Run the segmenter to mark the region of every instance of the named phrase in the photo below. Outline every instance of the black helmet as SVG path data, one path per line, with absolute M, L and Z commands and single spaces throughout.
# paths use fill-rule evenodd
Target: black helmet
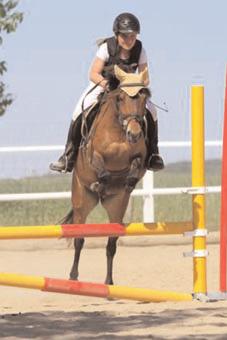
M 113 24 L 113 31 L 115 34 L 122 33 L 129 33 L 133 32 L 140 33 L 140 24 L 138 19 L 137 18 L 137 17 L 130 13 L 122 13 L 116 17 Z

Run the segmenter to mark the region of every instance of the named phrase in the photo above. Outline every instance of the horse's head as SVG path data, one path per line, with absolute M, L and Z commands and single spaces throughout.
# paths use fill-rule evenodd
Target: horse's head
M 148 72 L 147 68 L 142 72 L 138 74 L 134 73 L 127 73 L 125 72 L 117 66 L 115 66 L 114 70 L 117 78 L 120 82 L 119 86 L 119 90 L 117 93 L 116 100 L 117 112 L 119 121 L 122 127 L 126 133 L 126 137 L 129 143 L 135 143 L 139 140 L 142 135 L 142 126 L 144 117 L 146 110 L 146 100 L 150 95 L 149 91 L 145 85 L 148 78 Z

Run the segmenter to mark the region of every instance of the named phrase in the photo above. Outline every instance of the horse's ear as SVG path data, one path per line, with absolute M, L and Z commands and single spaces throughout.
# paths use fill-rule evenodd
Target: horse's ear
M 140 73 L 140 77 L 144 84 L 150 83 L 149 82 L 149 78 L 148 67 L 147 67 L 141 72 Z
M 122 80 L 127 76 L 127 73 L 121 69 L 121 68 L 116 65 L 114 67 L 114 72 L 117 79 L 121 81 Z

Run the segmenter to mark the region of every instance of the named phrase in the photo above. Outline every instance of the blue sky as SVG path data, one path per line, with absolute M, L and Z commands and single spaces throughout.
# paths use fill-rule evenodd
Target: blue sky
M 188 140 L 190 135 L 189 89 L 192 83 L 204 83 L 206 93 L 206 139 L 221 139 L 222 134 L 224 82 L 225 64 L 227 60 L 227 22 L 226 18 L 227 8 L 227 0 L 193 0 L 189 1 L 183 0 L 148 0 L 133 1 L 125 0 L 110 1 L 98 0 L 93 1 L 57 0 L 40 1 L 30 0 L 21 0 L 19 8 L 25 13 L 24 21 L 19 27 L 16 33 L 6 36 L 1 51 L 1 59 L 7 60 L 8 72 L 4 79 L 8 86 L 8 90 L 14 94 L 15 102 L 0 120 L 0 145 L 11 145 L 63 144 L 74 107 L 82 91 L 88 82 L 88 69 L 96 51 L 96 38 L 112 36 L 112 22 L 119 13 L 127 11 L 135 14 L 140 20 L 142 28 L 140 37 L 148 54 L 153 101 L 161 105 L 165 101 L 169 108 L 169 113 L 159 112 L 160 140 Z

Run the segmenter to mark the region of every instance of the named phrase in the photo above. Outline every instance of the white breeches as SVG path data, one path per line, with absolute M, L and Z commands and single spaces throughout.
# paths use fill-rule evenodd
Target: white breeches
M 87 92 L 93 87 L 95 86 L 95 84 L 91 82 L 90 83 L 89 85 L 82 94 L 74 110 L 72 118 L 75 121 L 82 111 L 82 103 L 84 99 L 84 103 L 83 108 L 86 109 L 90 106 L 97 102 L 98 95 L 103 92 L 104 92 L 104 90 L 101 86 L 97 86 L 93 91 L 86 96 Z
M 82 111 L 82 105 L 83 99 L 84 101 L 84 103 L 83 108 L 86 109 L 90 106 L 97 102 L 97 99 L 100 93 L 104 92 L 104 89 L 100 86 L 98 86 L 90 93 L 86 96 L 86 94 L 95 84 L 91 82 L 84 92 L 82 94 L 73 112 L 73 114 L 72 119 L 75 121 Z M 155 106 L 148 97 L 146 104 L 146 106 L 150 113 L 151 113 L 154 120 L 155 121 L 157 121 L 157 111 Z M 84 99 L 85 96 L 87 97 Z

